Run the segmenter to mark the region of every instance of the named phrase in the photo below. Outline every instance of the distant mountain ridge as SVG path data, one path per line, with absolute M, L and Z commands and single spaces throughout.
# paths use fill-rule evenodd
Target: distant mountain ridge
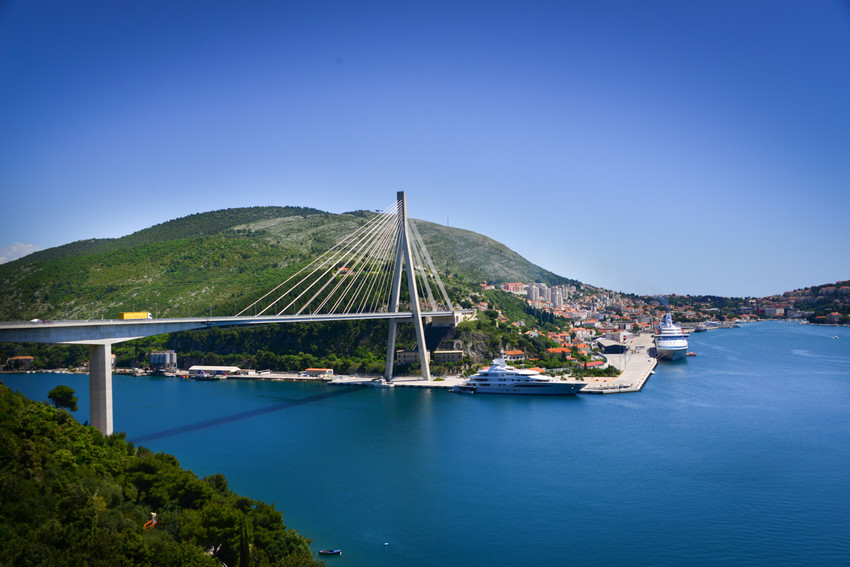
M 199 213 L 161 223 L 120 238 L 82 240 L 31 254 L 0 266 L 0 321 L 38 318 L 115 318 L 120 311 L 148 310 L 159 316 L 196 316 L 210 314 L 233 314 L 338 241 L 376 214 L 365 210 L 336 214 L 306 207 L 248 207 Z M 579 284 L 533 264 L 505 246 L 485 236 L 470 231 L 414 220 L 438 270 L 472 283 L 512 281 Z

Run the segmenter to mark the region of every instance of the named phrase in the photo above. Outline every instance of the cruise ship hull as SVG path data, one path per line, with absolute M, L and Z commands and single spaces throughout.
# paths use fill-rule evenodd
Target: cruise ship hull
M 685 359 L 687 352 L 687 347 L 684 348 L 668 349 L 661 347 L 656 347 L 657 356 L 660 358 L 670 360 L 674 360 Z

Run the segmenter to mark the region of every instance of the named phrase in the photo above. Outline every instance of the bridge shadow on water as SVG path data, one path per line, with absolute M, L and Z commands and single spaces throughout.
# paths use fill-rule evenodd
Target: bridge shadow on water
M 332 391 L 307 397 L 302 399 L 287 401 L 251 410 L 172 428 L 139 436 L 131 439 L 135 443 L 142 443 L 191 432 L 252 418 L 261 415 L 291 408 L 310 403 L 317 402 L 352 392 L 360 388 L 354 387 L 338 387 Z

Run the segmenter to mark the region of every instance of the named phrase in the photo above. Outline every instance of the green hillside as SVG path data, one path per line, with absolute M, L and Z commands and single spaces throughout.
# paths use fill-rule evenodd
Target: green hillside
M 296 207 L 252 207 L 195 214 L 163 223 L 121 238 L 79 241 L 36 253 L 0 266 L 0 320 L 51 319 L 114 319 L 123 311 L 150 311 L 160 318 L 234 314 L 375 215 L 365 211 L 337 214 Z M 421 221 L 415 221 L 437 268 L 459 278 L 446 284 L 457 291 L 458 279 L 472 284 L 484 281 L 541 281 L 562 284 L 569 281 L 528 262 L 510 249 L 484 236 L 472 232 Z
M 297 207 L 252 207 L 248 208 L 226 209 L 211 212 L 194 214 L 162 223 L 120 238 L 110 239 L 94 239 L 79 241 L 37 252 L 26 257 L 26 261 L 39 261 L 115 251 L 152 243 L 216 234 L 238 225 L 272 219 L 300 217 L 324 213 L 316 209 Z

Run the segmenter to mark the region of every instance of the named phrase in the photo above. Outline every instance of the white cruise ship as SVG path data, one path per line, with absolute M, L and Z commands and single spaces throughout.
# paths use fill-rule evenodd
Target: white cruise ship
M 677 360 L 685 357 L 688 351 L 688 334 L 682 331 L 681 327 L 672 323 L 671 313 L 667 313 L 664 323 L 660 324 L 657 328 L 654 336 L 656 348 L 656 354 L 658 358 L 664 358 L 672 360 Z
M 503 394 L 533 394 L 556 395 L 574 395 L 585 386 L 584 382 L 562 380 L 542 374 L 534 370 L 522 369 L 517 369 L 507 364 L 503 354 L 498 358 L 494 359 L 491 366 L 473 375 L 461 384 L 452 389 L 457 392 Z

